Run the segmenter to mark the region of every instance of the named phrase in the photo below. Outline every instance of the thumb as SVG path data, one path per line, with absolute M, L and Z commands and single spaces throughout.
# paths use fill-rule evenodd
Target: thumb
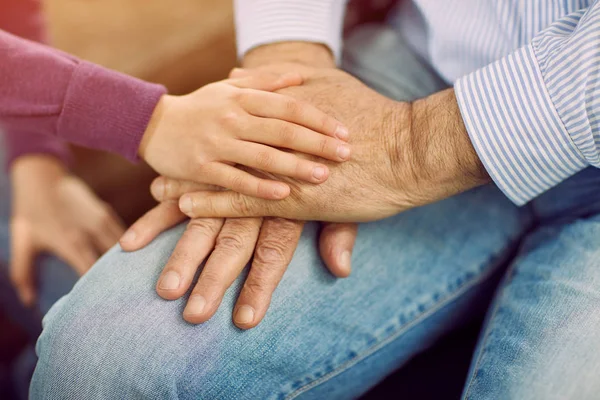
M 319 242 L 319 248 L 321 256 L 333 275 L 341 278 L 349 276 L 351 272 L 351 256 L 357 235 L 358 225 L 353 223 L 345 223 L 341 224 L 335 223 L 325 223 L 320 235 Z
M 11 249 L 10 272 L 10 278 L 21 301 L 27 306 L 32 306 L 36 299 L 34 273 L 34 263 L 37 251 L 35 248 L 29 226 L 25 221 L 16 220 L 11 222 Z
M 251 74 L 226 81 L 228 83 L 239 88 L 260 90 L 267 91 L 275 91 L 292 86 L 297 86 L 303 84 L 303 78 L 299 73 L 293 72 L 289 72 L 282 74 L 272 72 L 256 71 Z

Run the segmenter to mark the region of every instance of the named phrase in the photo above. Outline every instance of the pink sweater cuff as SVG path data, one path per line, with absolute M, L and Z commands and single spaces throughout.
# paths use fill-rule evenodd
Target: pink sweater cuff
M 161 85 L 149 83 L 81 60 L 74 71 L 65 96 L 62 110 L 59 117 L 57 131 L 60 138 L 71 143 L 120 154 L 132 161 L 138 161 L 137 152 L 143 135 L 158 101 L 166 93 L 166 89 Z

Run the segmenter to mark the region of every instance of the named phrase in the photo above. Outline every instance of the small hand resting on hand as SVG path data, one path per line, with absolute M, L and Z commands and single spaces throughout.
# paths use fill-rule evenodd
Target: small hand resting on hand
M 349 135 L 348 130 L 340 123 L 311 105 L 272 91 L 303 84 L 302 75 L 295 73 L 276 74 L 264 73 L 253 76 L 226 80 L 210 84 L 186 96 L 164 96 L 158 104 L 140 144 L 139 155 L 159 173 L 165 176 L 218 186 L 251 196 L 274 200 L 286 198 L 291 193 L 288 185 L 279 181 L 260 178 L 235 167 L 235 164 L 316 184 L 326 181 L 329 174 L 328 166 L 320 162 L 304 159 L 278 148 L 283 148 L 340 162 L 350 158 L 350 148 L 346 141 Z
M 346 73 L 336 70 L 300 69 L 307 82 L 302 86 L 286 89 L 282 92 L 303 98 L 336 116 L 351 128 L 352 160 L 339 164 L 328 163 L 332 176 L 322 185 L 308 185 L 292 178 L 280 177 L 292 187 L 291 196 L 277 202 L 249 197 L 239 193 L 207 191 L 190 182 L 178 184 L 180 210 L 191 218 L 208 217 L 254 217 L 263 216 L 335 222 L 364 222 L 386 218 L 411 208 L 434 202 L 489 182 L 489 178 L 471 143 L 463 123 L 453 89 L 448 89 L 411 103 L 393 101 L 377 93 Z M 253 174 L 264 176 L 265 172 L 253 170 Z

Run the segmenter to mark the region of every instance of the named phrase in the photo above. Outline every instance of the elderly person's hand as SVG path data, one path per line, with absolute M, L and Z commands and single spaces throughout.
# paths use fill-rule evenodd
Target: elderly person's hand
M 301 235 L 304 222 L 277 218 L 211 219 L 191 219 L 157 283 L 156 290 L 161 297 L 168 300 L 178 299 L 186 293 L 200 264 L 207 260 L 183 314 L 184 319 L 192 324 L 206 322 L 216 311 L 226 290 L 252 258 L 250 270 L 233 312 L 233 321 L 239 328 L 248 329 L 258 325 L 266 313 L 273 293 L 291 260 Z M 355 242 L 357 229 L 356 224 L 325 224 L 320 234 L 319 249 L 324 262 L 332 273 L 338 277 L 349 276 L 351 268 L 351 253 Z M 184 220 L 186 216 L 178 208 L 177 200 L 165 200 L 134 224 L 120 242 L 124 251 L 134 251 L 143 247 L 161 232 Z M 265 66 L 281 61 L 289 61 L 288 56 L 292 56 L 296 61 L 322 68 L 334 68 L 332 56 L 324 47 L 307 44 L 293 44 L 289 47 L 278 44 L 259 48 L 244 60 L 244 65 L 251 67 Z M 181 193 L 190 183 L 168 182 L 160 177 L 153 185 L 153 194 L 159 200 L 174 198 L 174 193 Z M 194 186 L 195 190 L 207 186 Z
M 215 218 L 199 218 L 190 220 L 186 230 L 176 246 L 156 284 L 157 293 L 166 300 L 176 300 L 187 292 L 200 265 L 206 261 L 199 278 L 193 289 L 183 314 L 184 319 L 191 323 L 202 323 L 211 318 L 218 308 L 225 292 L 253 257 L 251 267 L 233 313 L 233 320 L 239 328 L 248 329 L 258 325 L 266 313 L 271 297 L 291 260 L 301 234 L 303 222 L 268 218 L 219 219 Z M 170 200 L 174 193 L 179 193 L 190 183 L 169 182 L 163 177 L 156 179 L 152 186 L 152 193 L 157 200 L 166 199 L 141 218 L 129 229 L 120 242 L 124 251 L 135 251 L 147 245 L 161 232 L 186 219 L 185 215 L 179 211 L 177 201 Z M 355 238 L 355 227 L 351 224 L 334 224 L 323 229 L 320 246 L 323 259 L 335 276 L 344 277 L 350 273 L 350 254 Z M 339 260 L 338 249 L 346 249 L 342 256 L 346 260 Z M 196 184 L 195 189 L 212 189 Z
M 297 219 L 348 222 L 370 221 L 387 217 L 407 209 L 439 200 L 484 183 L 489 179 L 471 144 L 461 119 L 453 90 L 449 89 L 412 104 L 393 101 L 373 91 L 351 76 L 339 70 L 293 67 L 304 75 L 305 85 L 284 90 L 287 95 L 307 101 L 338 119 L 350 129 L 350 142 L 353 147 L 353 159 L 341 165 L 330 164 L 331 178 L 319 186 L 289 179 L 284 180 L 292 189 L 291 197 L 280 201 L 263 201 L 231 192 L 202 192 L 185 194 L 180 199 L 180 209 L 189 217 L 245 217 L 272 216 Z M 181 185 L 182 193 L 193 191 L 193 186 Z M 291 68 L 281 64 L 282 69 Z

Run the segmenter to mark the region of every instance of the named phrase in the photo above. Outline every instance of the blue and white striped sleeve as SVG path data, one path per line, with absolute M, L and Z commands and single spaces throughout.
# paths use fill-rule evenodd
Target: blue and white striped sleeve
M 235 15 L 238 55 L 241 59 L 251 48 L 271 43 L 290 41 L 304 41 L 324 44 L 331 49 L 336 59 L 339 60 L 341 53 L 341 48 L 343 21 L 347 0 L 235 0 Z
M 500 60 L 458 80 L 455 89 L 462 116 L 474 147 L 494 182 L 515 204 L 522 205 L 588 166 L 600 167 L 600 0 L 595 0 L 591 6 L 562 18 L 537 35 L 531 43 Z

